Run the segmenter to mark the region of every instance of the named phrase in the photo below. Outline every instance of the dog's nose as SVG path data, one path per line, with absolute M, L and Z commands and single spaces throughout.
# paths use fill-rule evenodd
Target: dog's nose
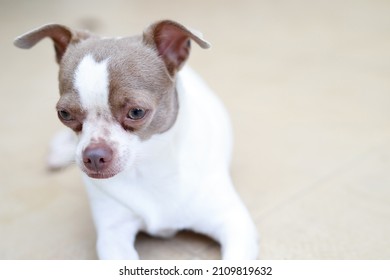
M 96 171 L 97 172 L 102 171 L 107 168 L 111 161 L 113 156 L 113 152 L 111 148 L 106 145 L 91 145 L 86 148 L 83 153 L 83 160 L 85 167 L 92 171 Z

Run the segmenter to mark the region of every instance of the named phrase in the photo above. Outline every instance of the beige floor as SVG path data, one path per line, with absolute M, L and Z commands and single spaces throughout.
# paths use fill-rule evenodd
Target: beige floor
M 12 47 L 12 41 L 15 36 L 47 22 L 59 22 L 75 27 L 90 27 L 104 35 L 128 35 L 138 33 L 152 21 L 163 18 L 172 18 L 202 31 L 214 47 L 207 52 L 194 47 L 190 63 L 206 80 L 226 104 L 234 124 L 236 144 L 232 172 L 238 191 L 249 208 L 261 235 L 261 259 L 390 259 L 390 2 L 385 0 L 331 1 L 272 1 L 172 1 L 56 1 L 0 0 L 0 134 L 0 259 L 95 259 L 95 234 L 84 189 L 76 166 L 53 175 L 45 170 L 45 158 L 49 139 L 61 126 L 56 117 L 54 106 L 58 95 L 56 82 L 57 70 L 51 43 L 47 40 L 29 52 Z M 213 259 L 219 257 L 219 246 L 208 239 L 189 233 L 183 233 L 172 239 L 162 240 L 140 235 L 136 245 L 143 259 Z

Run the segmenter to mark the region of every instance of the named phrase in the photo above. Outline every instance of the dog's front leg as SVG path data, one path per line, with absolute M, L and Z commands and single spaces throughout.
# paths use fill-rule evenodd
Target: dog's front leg
M 224 195 L 224 203 L 222 203 L 220 208 L 216 208 L 214 213 L 211 216 L 215 217 L 211 220 L 210 227 L 204 234 L 208 234 L 220 243 L 221 246 L 222 260 L 253 260 L 257 259 L 259 251 L 258 242 L 258 236 L 257 229 L 248 211 L 237 195 L 231 187 L 226 187 Z
M 210 236 L 220 243 L 221 247 L 222 259 L 227 260 L 253 260 L 257 259 L 259 251 L 257 229 L 247 209 L 235 191 L 230 177 L 225 172 L 219 173 L 214 173 L 213 179 L 206 185 L 206 189 L 210 190 L 214 189 L 217 190 L 206 198 L 211 200 L 203 205 L 210 205 L 210 208 L 201 208 L 207 210 L 207 216 L 194 230 Z M 217 185 L 220 189 L 215 189 Z
M 74 132 L 66 128 L 56 133 L 50 142 L 49 153 L 47 160 L 47 168 L 50 170 L 57 170 L 66 167 L 75 162 L 75 154 L 77 143 L 77 137 Z
M 222 253 L 222 260 L 253 260 L 257 259 L 258 255 L 258 237 L 256 228 L 248 214 L 247 215 L 246 210 L 237 209 L 237 212 L 226 221 L 225 225 L 220 228 L 218 235 L 218 239 L 221 245 Z
M 139 259 L 138 254 L 134 247 L 135 240 L 138 230 L 131 222 L 127 221 L 120 222 L 118 219 L 115 223 L 103 225 L 101 222 L 97 228 L 97 242 L 96 246 L 97 252 L 99 259 L 114 260 L 135 260 Z
M 114 259 L 121 260 L 128 259 L 135 260 L 140 258 L 134 247 L 135 238 L 141 227 L 141 223 L 137 217 L 130 210 L 100 189 L 92 184 L 87 184 L 88 193 L 90 197 L 90 201 L 95 225 L 97 232 L 97 252 L 99 259 Z

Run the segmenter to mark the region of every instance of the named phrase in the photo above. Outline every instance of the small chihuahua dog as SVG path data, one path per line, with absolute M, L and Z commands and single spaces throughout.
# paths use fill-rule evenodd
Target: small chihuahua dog
M 63 167 L 75 161 L 83 173 L 90 201 L 97 233 L 97 252 L 100 259 L 139 259 L 134 244 L 137 233 L 141 231 L 160 237 L 169 237 L 181 230 L 191 230 L 211 237 L 221 244 L 222 259 L 257 259 L 258 245 L 256 228 L 246 208 L 235 191 L 229 173 L 232 144 L 231 128 L 226 111 L 204 82 L 189 68 L 183 67 L 189 55 L 191 39 L 204 49 L 210 46 L 199 34 L 174 21 L 164 20 L 150 25 L 141 36 L 118 38 L 99 37 L 85 31 L 76 31 L 58 24 L 46 25 L 18 37 L 13 44 L 27 50 L 46 37 L 53 41 L 59 70 L 59 82 L 60 98 L 56 106 L 59 118 L 63 124 L 71 129 L 56 136 L 53 142 L 48 164 L 53 168 Z

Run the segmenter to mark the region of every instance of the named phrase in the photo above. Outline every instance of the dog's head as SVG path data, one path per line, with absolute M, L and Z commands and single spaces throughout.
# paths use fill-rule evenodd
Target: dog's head
M 175 85 L 175 77 L 189 56 L 190 40 L 193 40 L 203 48 L 208 48 L 209 44 L 198 35 L 176 22 L 165 20 L 149 26 L 141 36 L 121 38 L 101 38 L 84 31 L 75 31 L 61 25 L 54 24 L 46 25 L 21 36 L 15 40 L 15 45 L 21 48 L 31 48 L 42 39 L 48 37 L 53 41 L 57 60 L 60 67 L 59 78 L 60 99 L 57 104 L 58 118 L 79 135 L 79 141 L 76 153 L 76 161 L 81 169 L 91 178 L 109 178 L 132 166 L 142 146 L 142 142 L 157 134 L 163 133 L 172 127 L 175 122 L 178 111 L 178 103 Z

